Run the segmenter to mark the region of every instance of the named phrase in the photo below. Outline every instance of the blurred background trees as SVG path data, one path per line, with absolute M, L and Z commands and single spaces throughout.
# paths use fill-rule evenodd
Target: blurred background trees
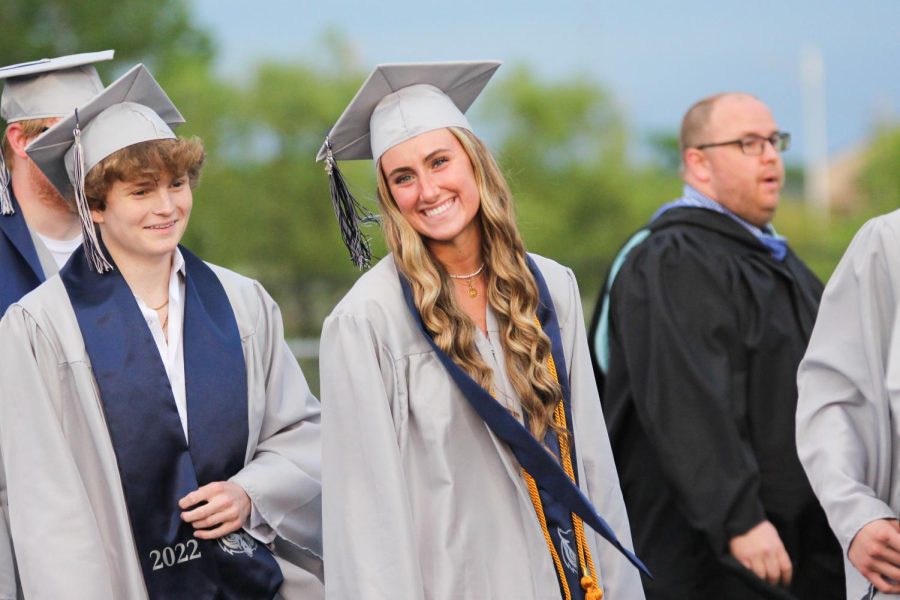
M 10 64 L 42 57 L 115 48 L 116 60 L 99 67 L 106 83 L 140 60 L 149 66 L 188 121 L 179 133 L 203 138 L 209 156 L 202 183 L 195 193 L 194 215 L 185 242 L 207 259 L 260 279 L 282 306 L 289 335 L 316 337 L 328 311 L 359 275 L 342 245 L 332 211 L 323 167 L 313 159 L 326 133 L 367 74 L 354 66 L 348 44 L 337 31 L 323 32 L 322 43 L 328 50 L 326 59 L 260 63 L 239 81 L 224 80 L 212 67 L 217 48 L 208 34 L 192 22 L 187 0 L 89 0 L 5 0 L 0 7 L 0 64 Z M 613 93 L 596 80 L 575 76 L 559 80 L 544 79 L 526 64 L 507 64 L 473 109 L 470 119 L 497 155 L 516 197 L 521 227 L 529 248 L 573 267 L 579 277 L 586 310 L 590 310 L 611 258 L 633 230 L 641 226 L 658 205 L 680 194 L 676 124 L 644 141 L 634 139 L 613 99 Z M 827 278 L 857 228 L 868 217 L 900 207 L 900 128 L 884 123 L 866 148 L 859 149 L 850 197 L 830 214 L 816 212 L 802 202 L 802 174 L 789 153 L 789 181 L 775 225 L 823 278 Z M 342 166 L 358 197 L 374 209 L 374 179 L 370 162 Z M 634 159 L 638 142 L 650 147 L 653 156 Z M 377 256 L 385 254 L 379 231 L 371 230 Z

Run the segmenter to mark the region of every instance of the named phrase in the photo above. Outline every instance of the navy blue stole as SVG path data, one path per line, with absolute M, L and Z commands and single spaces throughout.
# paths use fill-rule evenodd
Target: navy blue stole
M 549 520 L 552 515 L 575 513 L 588 525 L 609 542 L 643 573 L 651 576 L 645 565 L 629 550 L 620 543 L 615 534 L 590 501 L 565 472 L 558 461 L 537 441 L 529 431 L 483 388 L 438 347 L 424 325 L 416 308 L 410 283 L 400 273 L 400 281 L 406 303 L 415 321 L 450 376 L 473 408 L 496 436 L 508 445 L 521 465 L 536 482 Z M 564 398 L 568 429 L 572 432 L 570 393 L 565 359 L 558 322 L 549 290 L 539 270 L 529 255 L 526 260 L 539 290 L 538 320 L 551 342 L 551 348 Z M 548 441 L 558 456 L 559 448 L 556 439 Z M 555 516 L 554 521 L 571 523 L 571 518 Z M 560 540 L 558 533 L 556 543 L 558 549 Z M 573 445 L 573 465 L 576 465 Z M 579 584 L 574 590 L 581 589 Z
M 181 520 L 178 500 L 204 484 L 229 479 L 243 467 L 248 441 L 248 398 L 246 369 L 237 323 L 222 284 L 208 266 L 182 247 L 185 264 L 185 298 L 183 340 L 189 443 L 186 439 L 166 372 L 151 333 L 129 287 L 117 269 L 101 275 L 89 269 L 83 248 L 79 248 L 60 274 L 73 307 L 98 387 L 121 478 L 132 530 L 150 599 L 273 599 L 283 580 L 280 569 L 268 549 L 241 530 L 217 540 L 199 540 L 193 537 L 194 528 Z
M 10 186 L 9 189 L 11 202 L 15 212 L 10 215 L 0 215 L 0 318 L 4 314 L 7 308 L 43 282 L 45 278 L 33 241 L 20 208 Z

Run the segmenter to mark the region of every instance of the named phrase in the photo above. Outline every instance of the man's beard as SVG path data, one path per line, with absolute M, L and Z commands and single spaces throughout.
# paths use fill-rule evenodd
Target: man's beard
M 38 201 L 45 206 L 58 209 L 63 208 L 72 213 L 73 207 L 63 197 L 56 188 L 33 161 L 28 161 L 29 174 L 35 186 L 34 190 Z

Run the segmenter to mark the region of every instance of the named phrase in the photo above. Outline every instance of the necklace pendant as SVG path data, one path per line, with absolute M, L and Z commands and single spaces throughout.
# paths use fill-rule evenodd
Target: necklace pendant
M 469 296 L 473 298 L 477 297 L 478 293 L 476 289 L 473 287 L 471 287 L 468 292 Z

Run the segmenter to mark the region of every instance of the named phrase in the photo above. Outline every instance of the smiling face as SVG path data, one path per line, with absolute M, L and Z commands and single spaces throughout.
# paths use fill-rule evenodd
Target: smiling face
M 169 257 L 180 241 L 185 231 L 192 206 L 192 193 L 187 175 L 172 176 L 163 174 L 158 180 L 149 178 L 130 181 L 117 180 L 111 184 L 105 198 L 105 208 L 92 210 L 92 218 L 99 226 L 104 243 L 115 261 L 120 264 L 125 261 L 136 263 Z
M 685 181 L 747 221 L 762 228 L 774 218 L 784 180 L 784 167 L 781 154 L 767 141 L 760 156 L 745 155 L 737 144 L 702 149 L 689 148 L 684 151 L 685 169 Z M 770 112 L 763 103 L 753 97 L 741 94 L 730 94 L 719 99 L 711 110 L 708 123 L 704 130 L 702 143 L 713 143 L 734 140 L 750 135 L 768 137 L 779 130 Z
M 413 229 L 423 237 L 428 246 L 442 245 L 477 248 L 480 244 L 480 225 L 479 221 L 480 197 L 471 161 L 457 138 L 447 129 L 440 129 L 421 134 L 392 147 L 383 154 L 379 164 L 390 192 L 400 212 Z
M 102 160 L 86 174 L 84 188 L 94 222 L 98 224 L 104 241 L 114 260 L 121 269 L 123 260 L 145 262 L 171 255 L 184 233 L 192 205 L 192 189 L 198 180 L 206 156 L 199 138 L 178 138 L 147 141 L 122 148 Z

